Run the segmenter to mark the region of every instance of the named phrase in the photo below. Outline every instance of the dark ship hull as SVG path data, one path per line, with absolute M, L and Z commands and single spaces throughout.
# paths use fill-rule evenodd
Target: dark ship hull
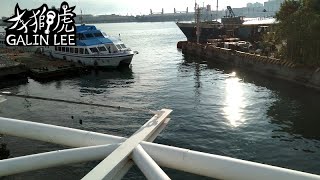
M 237 37 L 239 36 L 238 31 L 241 26 L 242 28 L 242 25 L 244 21 L 244 17 L 239 16 L 235 16 L 233 12 L 230 7 L 227 7 L 231 9 L 229 10 L 232 14 L 232 16 L 228 16 L 221 18 L 221 23 L 217 21 L 208 21 L 200 22 L 200 27 L 201 31 L 199 41 L 202 42 L 207 42 L 208 39 L 219 39 L 223 36 L 230 37 Z M 182 23 L 176 22 L 177 25 L 185 35 L 187 37 L 188 41 L 196 41 L 197 37 L 196 36 L 196 28 L 197 24 L 193 22 L 191 23 Z
M 221 38 L 221 36 L 226 34 L 226 32 L 224 28 L 218 24 L 214 23 L 205 22 L 201 22 L 200 25 L 200 34 L 199 41 L 202 42 L 206 42 L 208 38 L 209 39 L 214 39 Z M 177 25 L 187 38 L 188 41 L 193 41 L 194 43 L 197 39 L 196 32 L 196 24 L 194 23 L 182 23 L 176 22 Z

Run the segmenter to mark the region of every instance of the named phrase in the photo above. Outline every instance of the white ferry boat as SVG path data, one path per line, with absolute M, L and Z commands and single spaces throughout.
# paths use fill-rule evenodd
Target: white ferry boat
M 63 59 L 69 61 L 77 62 L 86 66 L 109 67 L 130 66 L 134 53 L 131 49 L 125 46 L 123 42 L 119 39 L 112 37 L 108 35 L 102 31 L 97 29 L 94 25 L 80 25 L 76 27 L 76 31 L 77 35 L 76 46 L 48 46 L 42 47 L 42 53 L 53 58 Z

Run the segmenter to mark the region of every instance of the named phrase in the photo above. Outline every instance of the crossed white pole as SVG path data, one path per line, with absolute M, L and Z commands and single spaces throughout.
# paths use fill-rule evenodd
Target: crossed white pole
M 104 179 L 120 179 L 124 176 L 134 163 L 137 165 L 148 179 L 170 179 L 158 165 L 166 167 L 209 177 L 221 179 L 239 179 L 254 180 L 258 179 L 262 180 L 279 179 L 285 180 L 306 179 L 316 179 L 320 180 L 320 176 L 316 175 L 282 168 L 242 160 L 200 152 L 169 146 L 151 143 L 169 122 L 169 116 L 172 110 L 167 109 L 163 109 L 157 112 L 154 116 L 129 138 L 115 136 L 99 133 L 57 126 L 0 117 L 0 133 L 2 134 L 26 138 L 64 145 L 77 148 L 49 152 L 13 158 L 0 161 L 0 177 L 25 172 L 63 165 L 91 161 L 98 160 L 102 160 L 99 164 L 86 175 L 83 179 L 87 180 Z

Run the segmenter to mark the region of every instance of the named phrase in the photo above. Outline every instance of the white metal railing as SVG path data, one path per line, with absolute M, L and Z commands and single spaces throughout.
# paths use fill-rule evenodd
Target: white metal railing
M 5 176 L 35 170 L 63 165 L 104 159 L 100 164 L 84 177 L 84 179 L 121 179 L 130 168 L 134 161 L 148 179 L 170 179 L 159 166 L 165 167 L 219 179 L 267 180 L 274 179 L 288 180 L 303 179 L 320 179 L 320 176 L 316 175 L 282 168 L 226 157 L 169 146 L 148 142 L 154 140 L 156 136 L 160 133 L 169 121 L 168 117 L 172 110 L 162 109 L 138 130 L 135 134 L 128 138 L 81 130 L 57 126 L 19 120 L 6 118 L 0 118 L 0 133 L 3 134 L 21 137 L 75 147 L 74 149 L 70 149 L 37 154 L 3 160 L 0 161 L 0 176 Z

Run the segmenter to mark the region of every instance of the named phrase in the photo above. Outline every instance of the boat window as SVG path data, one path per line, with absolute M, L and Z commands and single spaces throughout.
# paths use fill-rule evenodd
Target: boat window
M 79 50 L 80 54 L 84 54 L 84 49 L 82 48 L 80 48 L 80 52 Z
M 66 47 L 66 52 L 69 52 L 69 47 Z
M 104 35 L 100 32 L 96 33 L 94 33 L 94 36 L 97 37 L 102 37 Z
M 90 38 L 94 37 L 93 34 L 89 33 L 84 35 L 88 38 Z
M 75 48 L 75 53 L 78 54 L 78 48 Z
M 74 48 L 70 48 L 70 53 L 73 53 L 74 52 Z
M 111 53 L 111 47 L 109 46 L 107 46 L 108 52 Z
M 78 34 L 79 40 L 83 40 L 86 39 L 84 35 L 81 33 Z
M 58 50 L 59 51 L 61 51 L 61 47 L 59 45 Z
M 93 54 L 94 53 L 98 53 L 100 51 L 95 47 L 91 48 L 90 49 Z
M 123 48 L 125 48 L 127 47 L 123 44 L 121 44 L 122 49 Z
M 104 46 L 100 46 L 99 48 L 98 46 L 99 51 L 107 51 L 107 50 Z
M 65 52 L 65 47 L 62 47 L 62 52 Z
M 85 54 L 89 54 L 88 50 L 86 48 L 85 50 Z
M 116 46 L 118 49 L 122 49 L 120 45 L 116 45 Z

